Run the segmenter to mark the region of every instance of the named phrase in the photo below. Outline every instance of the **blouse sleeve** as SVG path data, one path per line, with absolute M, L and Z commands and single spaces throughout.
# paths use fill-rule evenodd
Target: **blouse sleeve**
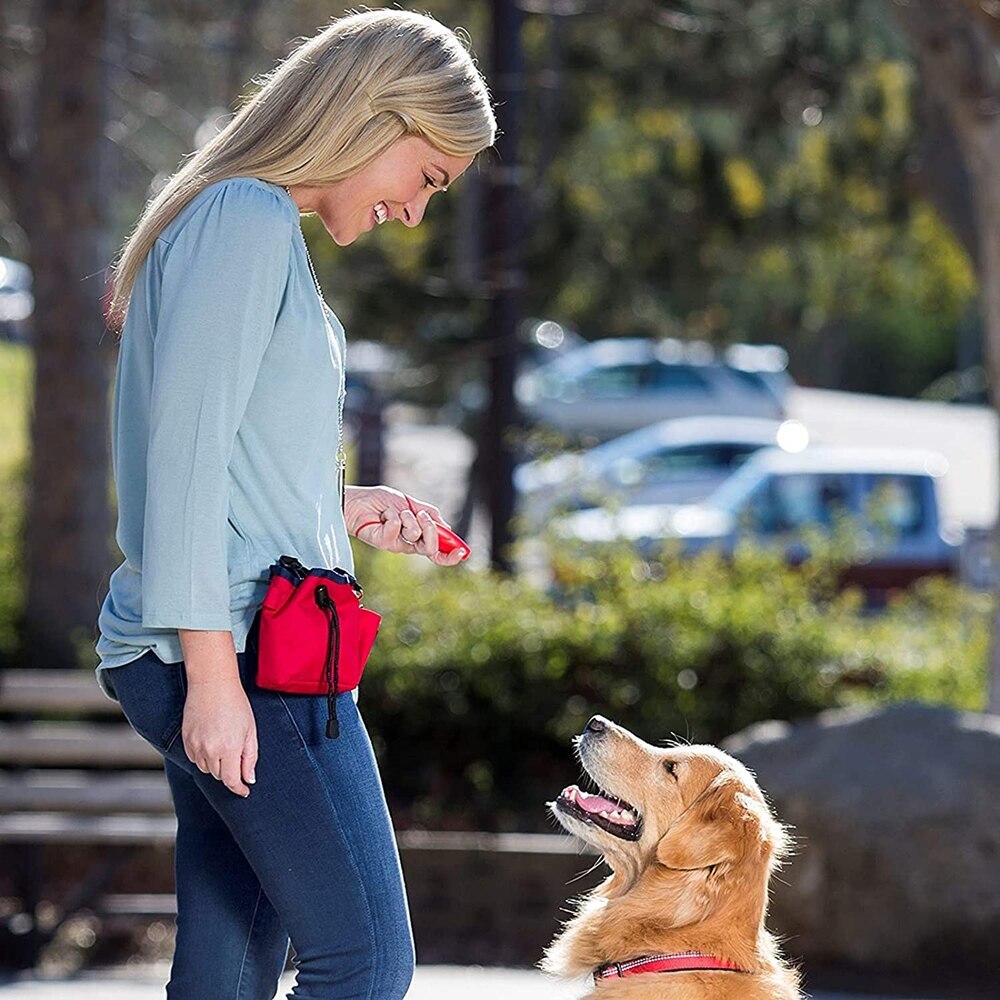
M 225 533 L 229 501 L 228 467 L 235 439 L 282 301 L 288 277 L 293 222 L 276 195 L 251 182 L 235 180 L 224 184 L 193 211 L 176 235 L 164 258 L 159 313 L 155 324 L 146 493 L 143 533 L 142 626 L 210 630 L 231 630 L 229 579 Z

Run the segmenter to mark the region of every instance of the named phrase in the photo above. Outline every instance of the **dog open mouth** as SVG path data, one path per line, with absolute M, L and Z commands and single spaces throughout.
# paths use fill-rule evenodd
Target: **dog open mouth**
M 638 840 L 641 834 L 642 817 L 634 807 L 620 799 L 584 792 L 574 784 L 564 789 L 556 801 L 556 807 L 570 816 L 597 827 L 620 839 L 632 841 Z

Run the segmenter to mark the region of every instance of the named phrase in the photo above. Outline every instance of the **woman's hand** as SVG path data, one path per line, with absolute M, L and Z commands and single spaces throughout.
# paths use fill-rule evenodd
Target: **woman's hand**
M 449 553 L 439 553 L 436 522 L 450 528 L 436 506 L 409 497 L 417 514 L 411 510 L 406 494 L 386 486 L 347 486 L 345 493 L 345 515 L 348 531 L 368 544 L 390 552 L 423 555 L 439 566 L 455 566 L 467 555 L 467 549 L 460 547 Z
M 245 798 L 251 793 L 247 785 L 255 783 L 255 767 L 258 755 L 257 735 L 254 715 L 240 679 L 232 633 L 227 631 L 208 631 L 179 629 L 178 633 L 183 653 L 187 688 L 181 731 L 183 748 L 188 757 L 204 773 L 213 775 L 235 794 Z
M 184 710 L 181 733 L 185 753 L 202 772 L 211 774 L 233 792 L 242 797 L 250 796 L 248 785 L 255 781 L 254 771 L 257 755 L 257 737 L 254 716 L 245 691 L 238 679 L 231 681 L 217 681 L 189 684 Z

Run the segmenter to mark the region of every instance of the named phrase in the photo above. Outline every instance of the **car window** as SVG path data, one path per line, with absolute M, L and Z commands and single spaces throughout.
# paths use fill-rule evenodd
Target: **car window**
M 644 388 L 660 391 L 693 392 L 706 393 L 711 391 L 709 382 L 701 373 L 689 365 L 654 363 L 646 366 Z
M 731 470 L 738 468 L 751 456 L 761 449 L 764 445 L 748 444 L 721 444 L 716 446 L 717 451 L 716 460 L 719 465 Z
M 720 463 L 719 449 L 712 445 L 693 445 L 681 448 L 666 448 L 647 456 L 643 463 L 645 470 L 644 481 L 650 483 L 659 483 L 726 472 L 726 465 Z
M 582 398 L 618 399 L 631 397 L 638 392 L 643 375 L 643 365 L 635 364 L 624 364 L 599 368 L 586 373 L 576 384 Z
M 666 483 L 682 480 L 724 476 L 739 466 L 759 446 L 715 443 L 702 443 L 683 447 L 665 447 L 641 458 L 623 457 L 611 465 L 611 477 L 622 485 L 631 486 L 640 483 Z
M 927 514 L 921 477 L 906 475 L 876 475 L 871 477 L 866 502 L 866 510 L 869 518 L 874 525 L 883 527 L 895 534 L 905 536 L 919 533 L 924 526 Z
M 771 389 L 764 377 L 759 373 L 736 368 L 729 368 L 728 371 L 743 387 L 757 394 L 773 396 Z
M 839 513 L 847 513 L 850 509 L 850 491 L 847 477 L 839 474 L 804 474 L 771 475 L 753 495 L 748 510 L 751 528 L 764 534 L 782 533 L 810 526 L 831 527 Z

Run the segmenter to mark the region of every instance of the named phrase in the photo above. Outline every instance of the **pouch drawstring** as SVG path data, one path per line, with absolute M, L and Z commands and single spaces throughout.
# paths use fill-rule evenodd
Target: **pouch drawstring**
M 319 585 L 314 592 L 316 602 L 320 609 L 330 611 L 328 643 L 325 668 L 327 684 L 328 716 L 326 731 L 327 738 L 336 739 L 339 734 L 339 725 L 336 708 L 336 696 L 339 683 L 340 639 L 339 620 L 335 603 L 330 597 L 327 588 L 323 585 Z

